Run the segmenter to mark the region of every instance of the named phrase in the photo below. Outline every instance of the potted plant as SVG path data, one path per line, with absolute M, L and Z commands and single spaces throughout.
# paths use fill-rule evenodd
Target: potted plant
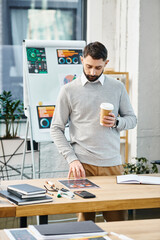
M 17 133 L 20 119 L 22 118 L 23 110 L 23 103 L 19 100 L 12 99 L 12 95 L 11 91 L 3 91 L 2 95 L 1 93 L 0 96 L 0 120 L 4 121 L 5 125 L 5 135 L 2 137 L 8 139 L 17 137 Z
M 156 164 L 157 163 L 152 163 L 152 165 L 149 165 L 148 160 L 144 157 L 139 157 L 141 158 L 136 157 L 136 159 L 135 157 L 136 163 L 126 163 L 122 166 L 124 166 L 124 174 L 145 174 L 154 173 L 158 173 L 158 168 Z
M 158 168 L 156 164 L 156 163 L 149 164 L 149 161 L 144 157 L 137 158 L 139 157 L 137 157 L 135 158 L 136 162 L 134 163 L 126 163 L 122 166 L 124 166 L 124 174 L 147 174 L 158 173 Z M 129 219 L 136 219 L 137 217 L 138 216 L 142 218 L 144 218 L 145 214 L 145 210 L 144 212 L 139 209 L 133 210 L 129 209 L 128 212 Z
M 19 124 L 23 114 L 23 103 L 19 100 L 14 99 L 13 100 L 11 91 L 3 91 L 3 92 L 0 96 L 0 116 L 1 126 L 3 123 L 3 127 L 5 124 L 5 132 L 3 136 L 0 136 L 0 143 L 2 151 L 0 154 L 0 158 L 1 168 L 0 173 L 1 171 L 1 177 L 9 179 L 10 174 L 9 170 L 14 170 L 14 172 L 18 173 L 18 176 L 20 174 L 20 170 L 18 170 L 18 168 L 13 167 L 12 158 L 15 155 L 20 153 L 18 151 L 22 145 L 24 141 L 24 140 L 18 137 L 17 135 Z M 13 176 L 15 176 L 17 175 L 15 175 L 11 172 Z

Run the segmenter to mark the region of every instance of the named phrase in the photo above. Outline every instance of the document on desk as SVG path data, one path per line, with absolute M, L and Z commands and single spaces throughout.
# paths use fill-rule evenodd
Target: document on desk
M 104 231 L 92 221 L 86 221 L 82 222 L 74 222 L 56 223 L 52 224 L 34 225 L 29 225 L 28 230 L 29 228 L 30 232 L 38 239 L 41 240 L 45 240 L 54 239 L 52 240 L 59 239 L 69 239 L 96 236 L 103 236 L 107 234 L 105 231 Z
M 66 187 L 70 189 L 81 188 L 99 188 L 99 186 L 87 179 L 70 179 L 66 180 L 59 180 L 60 184 L 61 183 Z
M 126 174 L 128 175 L 123 175 L 117 176 L 117 183 L 126 184 L 146 184 L 151 185 L 149 184 L 154 185 L 160 185 L 160 177 L 152 176 L 147 176 L 141 175 L 143 176 L 132 174 Z
M 4 229 L 4 230 L 6 234 L 10 240 L 18 240 L 22 239 L 31 240 L 36 240 L 38 239 L 34 237 L 28 230 L 29 229 Z
M 22 239 L 27 240 L 37 240 L 37 239 L 39 240 L 39 238 L 34 237 L 32 233 L 27 229 L 4 229 L 4 230 L 6 234 L 10 240 L 18 240 Z M 87 238 L 85 237 L 77 237 L 73 239 L 74 238 L 66 239 L 64 240 L 112 240 L 106 235 L 102 235 L 104 236 L 97 235 L 99 236 L 88 236 Z

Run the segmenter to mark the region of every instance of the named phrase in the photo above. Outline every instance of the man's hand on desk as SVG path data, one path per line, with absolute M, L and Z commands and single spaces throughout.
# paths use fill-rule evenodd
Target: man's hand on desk
M 80 161 L 78 160 L 74 160 L 76 161 L 71 162 L 69 166 L 69 169 L 68 178 L 73 177 L 76 179 L 83 178 L 87 177 L 85 175 L 85 171 Z

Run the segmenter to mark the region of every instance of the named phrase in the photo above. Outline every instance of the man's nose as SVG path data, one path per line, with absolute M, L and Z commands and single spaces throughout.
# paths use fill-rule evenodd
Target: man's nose
M 95 69 L 91 69 L 90 73 L 92 76 L 96 75 L 96 73 Z

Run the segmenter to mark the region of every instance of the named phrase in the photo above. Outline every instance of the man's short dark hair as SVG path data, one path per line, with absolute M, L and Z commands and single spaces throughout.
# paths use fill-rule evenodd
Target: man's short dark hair
M 100 59 L 102 58 L 104 62 L 107 58 L 108 54 L 108 52 L 105 46 L 101 43 L 97 41 L 96 42 L 90 43 L 89 44 L 85 46 L 83 53 L 83 56 L 84 58 L 88 56 L 88 55 L 92 57 L 94 59 Z

